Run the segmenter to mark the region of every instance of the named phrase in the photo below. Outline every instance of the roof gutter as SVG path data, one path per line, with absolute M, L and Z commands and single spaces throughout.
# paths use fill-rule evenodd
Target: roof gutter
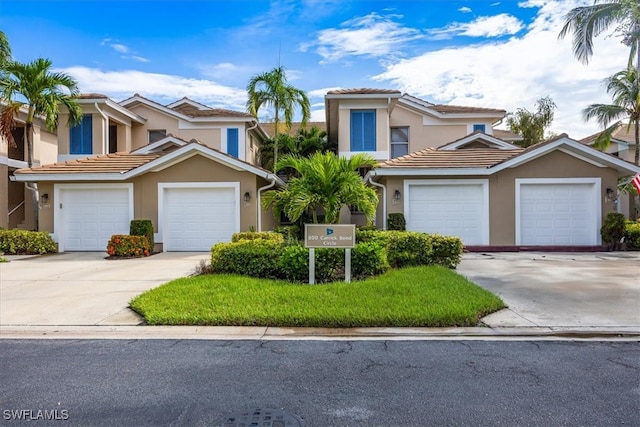
M 108 148 L 109 140 L 109 120 L 105 113 L 99 107 L 97 102 L 95 102 L 94 105 L 97 110 L 102 117 L 105 121 L 105 130 L 104 132 L 105 138 L 103 142 L 103 153 L 108 155 L 109 151 L 109 146 Z
M 270 178 L 270 183 L 262 187 L 257 190 L 257 228 L 260 233 L 262 230 L 262 218 L 261 195 L 262 191 L 266 190 L 275 186 L 277 181 L 277 177 L 275 176 Z

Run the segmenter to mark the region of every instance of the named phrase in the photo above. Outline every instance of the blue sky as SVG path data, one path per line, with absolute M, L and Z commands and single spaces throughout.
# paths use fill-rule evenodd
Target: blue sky
M 598 124 L 582 122 L 580 111 L 590 103 L 610 102 L 601 80 L 625 67 L 628 51 L 616 37 L 598 37 L 593 58 L 587 67 L 572 57 L 570 39 L 556 39 L 567 11 L 578 4 L 589 4 L 590 0 L 385 0 L 353 1 L 343 0 L 205 1 L 197 0 L 63 1 L 1 0 L 0 5 L 0 29 L 7 34 L 16 60 L 29 61 L 41 56 L 52 60 L 57 70 L 67 72 L 78 80 L 81 91 L 103 93 L 118 101 L 137 93 L 165 104 L 186 96 L 211 106 L 244 111 L 246 82 L 253 76 L 281 64 L 286 68 L 290 83 L 310 94 L 313 120 L 324 121 L 324 94 L 330 89 L 364 87 L 398 89 L 431 102 L 507 109 L 512 111 L 521 106 L 533 110 L 535 99 L 550 95 L 558 106 L 552 131 L 580 138 L 598 130 Z

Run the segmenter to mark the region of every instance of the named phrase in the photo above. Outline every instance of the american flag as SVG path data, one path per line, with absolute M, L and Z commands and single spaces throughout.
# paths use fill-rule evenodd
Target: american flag
M 636 189 L 639 194 L 640 194 L 640 173 L 633 178 L 631 182 Z

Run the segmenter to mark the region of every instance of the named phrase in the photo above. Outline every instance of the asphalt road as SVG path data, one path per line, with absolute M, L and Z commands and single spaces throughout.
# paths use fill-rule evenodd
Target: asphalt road
M 292 420 L 297 416 L 308 426 L 640 426 L 640 345 L 632 342 L 542 342 L 440 341 L 206 341 L 140 340 L 126 341 L 0 340 L 0 425 L 165 426 L 231 425 L 234 416 L 258 409 L 277 408 Z M 266 421 L 260 425 L 285 425 Z M 18 416 L 32 420 L 15 421 Z M 44 421 L 38 417 L 59 419 Z

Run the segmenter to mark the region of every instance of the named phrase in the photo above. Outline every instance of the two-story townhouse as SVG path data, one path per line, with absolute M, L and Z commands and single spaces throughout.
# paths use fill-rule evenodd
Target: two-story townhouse
M 247 113 L 212 108 L 185 98 L 167 105 L 162 105 L 137 94 L 119 103 L 99 94 L 85 94 L 78 99 L 84 113 L 83 121 L 74 128 L 67 127 L 65 113 L 61 115 L 58 136 L 60 150 L 57 163 L 17 171 L 14 179 L 19 182 L 37 182 L 42 196 L 46 195 L 49 203 L 40 205 L 40 229 L 51 232 L 61 251 L 80 250 L 104 250 L 111 235 L 128 233 L 129 222 L 135 218 L 150 219 L 154 225 L 156 249 L 167 251 L 207 251 L 216 242 L 229 240 L 234 232 L 256 229 L 272 229 L 276 220 L 260 206 L 261 191 L 283 184 L 280 178 L 256 165 L 256 156 L 261 143 L 267 136 L 255 119 Z
M 16 127 L 12 131 L 14 145 L 4 140 L 0 140 L 0 228 L 12 228 L 35 229 L 35 220 L 31 191 L 27 188 L 23 182 L 16 182 L 11 179 L 15 170 L 27 167 L 27 149 L 25 141 L 25 125 L 27 109 L 21 109 L 15 119 Z M 55 133 L 47 131 L 43 118 L 36 117 L 34 121 L 33 148 L 33 158 L 34 166 L 55 162 L 57 153 L 57 142 Z M 44 199 L 40 201 L 45 204 L 49 201 Z
M 343 89 L 328 92 L 325 98 L 328 138 L 339 147 L 339 155 L 349 156 L 360 151 L 372 154 L 380 163 L 363 178 L 378 188 L 380 200 L 376 221 L 378 227 L 385 229 L 388 213 L 402 213 L 410 230 L 460 236 L 467 247 L 498 247 L 502 249 L 555 247 L 568 248 L 600 248 L 601 240 L 599 232 L 604 216 L 617 208 L 610 197 L 619 177 L 633 175 L 640 169 L 628 162 L 588 147 L 564 135 L 524 149 L 497 137 L 506 133 L 493 128 L 505 118 L 506 110 L 498 109 L 434 104 L 395 90 L 377 89 Z M 357 222 L 358 215 L 352 215 L 352 221 Z

